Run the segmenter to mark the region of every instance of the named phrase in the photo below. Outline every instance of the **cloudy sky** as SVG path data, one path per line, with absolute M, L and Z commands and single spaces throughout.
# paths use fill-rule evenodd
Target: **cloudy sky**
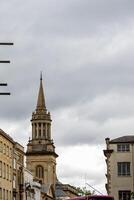
M 30 119 L 36 105 L 39 82 L 40 71 L 43 71 L 43 78 L 45 90 L 47 108 L 51 113 L 53 121 L 52 126 L 52 134 L 59 157 L 57 160 L 57 175 L 62 182 L 72 184 L 78 186 L 85 186 L 86 182 L 96 188 L 105 193 L 105 174 L 106 172 L 105 159 L 102 152 L 105 147 L 105 137 L 115 138 L 120 136 L 134 133 L 134 11 L 134 0 L 114 0 L 110 1 L 104 0 L 27 0 L 0 0 L 0 38 L 1 42 L 9 41 L 14 42 L 14 46 L 6 47 L 0 46 L 0 59 L 10 59 L 12 64 L 0 64 L 0 82 L 8 82 L 8 88 L 0 88 L 0 92 L 5 91 L 10 91 L 12 96 L 0 96 L 0 128 L 9 134 L 16 140 L 25 146 L 31 133 Z

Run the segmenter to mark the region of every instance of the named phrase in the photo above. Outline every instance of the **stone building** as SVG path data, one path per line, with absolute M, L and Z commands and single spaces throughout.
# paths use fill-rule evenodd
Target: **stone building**
M 23 177 L 24 157 L 24 147 L 23 147 L 18 143 L 14 141 L 11 137 L 2 130 L 0 128 L 0 200 L 23 200 Z
M 24 178 L 24 147 L 18 143 L 16 142 L 14 142 L 13 155 L 13 200 L 23 200 L 24 192 L 24 184 L 23 186 Z
M 31 139 L 28 141 L 26 154 L 24 153 L 24 147 L 18 143 L 13 140 L 10 136 L 0 129 L 0 200 L 41 200 L 64 199 L 77 196 L 77 192 L 75 188 L 67 184 L 63 184 L 57 181 L 56 174 L 56 159 L 58 156 L 55 151 L 55 148 L 51 133 L 51 121 L 52 123 L 50 112 L 47 111 L 45 100 L 43 85 L 41 75 L 36 109 L 32 114 L 31 124 L 32 126 L 32 130 Z M 25 154 L 26 156 L 26 169 L 24 166 L 24 160 Z
M 23 200 L 41 200 L 41 184 L 33 180 L 33 176 L 31 172 L 25 168 L 24 169 L 24 185 L 25 191 L 24 189 L 25 193 L 24 191 L 24 196 Z
M 12 138 L 2 130 L 0 128 L 0 200 L 2 200 L 6 199 L 12 200 L 12 196 L 13 192 L 12 187 L 12 183 L 13 165 L 13 154 L 14 142 Z
M 31 125 L 32 123 L 32 135 L 27 145 L 26 158 L 26 165 L 28 170 L 32 172 L 33 175 L 35 180 L 39 181 L 41 185 L 42 199 L 51 199 L 55 198 L 55 194 L 56 174 L 56 159 L 58 156 L 55 151 L 55 148 L 54 143 L 52 139 L 51 132 L 51 121 L 52 123 L 50 112 L 48 112 L 46 106 L 44 93 L 42 81 L 42 77 L 41 75 L 37 104 L 35 111 L 35 112 L 32 113 Z
M 78 196 L 78 192 L 76 188 L 68 184 L 65 184 L 61 183 L 58 179 L 56 182 L 56 199 L 59 200 L 63 200 L 77 197 Z
M 106 150 L 104 150 L 104 155 L 106 156 L 107 174 L 106 172 L 107 181 L 106 188 L 107 192 L 109 195 L 113 195 L 115 198 L 115 200 L 129 200 L 131 199 L 131 195 L 134 191 L 134 136 L 130 135 L 132 136 L 125 136 L 121 137 L 111 140 L 108 138 L 106 138 Z

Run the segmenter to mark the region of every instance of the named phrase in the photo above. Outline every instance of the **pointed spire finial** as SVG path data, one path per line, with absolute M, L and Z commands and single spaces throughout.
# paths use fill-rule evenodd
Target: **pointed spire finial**
M 40 84 L 38 96 L 37 105 L 36 110 L 45 110 L 46 111 L 45 99 L 43 87 L 42 80 L 42 71 L 40 74 Z
M 42 70 L 40 73 L 40 80 L 42 80 Z

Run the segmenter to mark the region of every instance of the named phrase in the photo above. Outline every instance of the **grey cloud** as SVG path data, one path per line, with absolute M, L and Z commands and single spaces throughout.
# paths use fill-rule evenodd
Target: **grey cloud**
M 72 109 L 73 105 L 79 112 L 81 104 L 85 104 L 83 116 L 83 121 L 89 119 L 88 126 L 96 126 L 97 128 L 84 127 L 81 125 L 78 130 L 70 124 L 69 132 L 79 132 L 77 142 L 86 143 L 89 133 L 93 132 L 96 136 L 100 131 L 103 135 L 104 130 L 100 129 L 102 121 L 106 123 L 106 119 L 117 117 L 114 110 L 112 111 L 107 108 L 102 109 L 102 113 L 98 110 L 91 114 L 89 110 L 85 110 L 90 108 L 89 103 L 97 99 L 99 100 L 100 95 L 105 95 L 110 91 L 111 94 L 115 93 L 122 93 L 122 97 L 128 95 L 129 99 L 133 98 L 133 85 L 134 81 L 133 76 L 133 48 L 130 44 L 129 38 L 133 38 L 133 23 L 132 25 L 133 14 L 132 10 L 134 4 L 131 0 L 126 7 L 126 1 L 114 1 L 110 2 L 102 1 L 53 1 L 51 5 L 49 0 L 45 2 L 39 1 L 28 1 L 26 5 L 23 1 L 18 2 L 14 0 L 13 2 L 3 2 L 0 9 L 2 18 L 1 25 L 1 40 L 10 39 L 16 44 L 11 48 L 0 47 L 2 53 L 1 57 L 10 58 L 12 62 L 10 65 L 1 65 L 0 72 L 0 79 L 9 83 L 8 89 L 13 93 L 10 97 L 4 97 L 0 98 L 1 111 L 1 118 L 11 121 L 21 121 L 30 116 L 32 112 L 35 108 L 39 82 L 39 74 L 41 70 L 44 72 L 44 80 L 47 106 L 50 111 L 57 114 L 62 109 Z M 130 114 L 126 112 L 126 106 L 124 115 L 122 107 L 120 109 L 124 118 Z M 95 136 L 90 135 L 90 141 L 96 142 Z M 120 46 L 125 40 L 127 45 Z M 85 138 L 81 133 L 84 132 Z M 118 114 L 119 119 L 122 116 Z M 113 53 L 116 48 L 117 52 Z M 113 104 L 117 108 L 117 105 Z
M 63 146 L 65 147 L 81 145 L 83 149 L 85 144 L 93 146 L 105 143 L 105 137 L 112 138 L 127 134 L 133 134 L 134 127 L 133 123 L 134 119 L 133 110 L 133 87 L 134 83 L 133 72 L 134 74 L 133 66 L 134 60 L 133 56 L 134 46 L 133 40 L 134 26 L 134 14 L 133 10 L 134 6 L 134 1 L 118 0 L 107 1 L 105 0 L 67 0 L 53 0 L 39 1 L 32 0 L 24 1 L 11 0 L 13 1 L 1 1 L 0 12 L 0 25 L 1 41 L 10 41 L 14 42 L 14 47 L 0 47 L 0 59 L 10 59 L 12 64 L 6 65 L 0 64 L 0 82 L 8 82 L 8 87 L 4 89 L 0 88 L 0 91 L 11 91 L 11 97 L 0 96 L 0 116 L 1 128 L 21 143 L 26 144 L 31 133 L 31 129 L 30 120 L 32 111 L 34 111 L 36 104 L 39 82 L 40 71 L 43 71 L 44 82 L 47 108 L 52 113 L 52 137 L 54 138 L 55 146 Z M 65 171 L 61 173 L 64 180 L 71 181 L 73 174 L 76 174 L 73 178 L 77 177 L 77 184 L 80 178 L 81 170 L 68 169 L 64 165 Z M 89 174 L 87 178 L 89 182 L 92 180 L 93 185 L 102 185 L 104 181 L 102 174 L 98 173 Z
M 83 169 L 79 170 L 75 168 L 75 169 L 72 168 L 68 166 L 62 166 L 63 168 L 63 170 L 60 170 L 60 177 L 64 177 L 64 179 L 69 180 L 69 181 L 74 178 L 80 179 L 83 178 L 83 179 L 85 178 L 87 182 L 87 183 L 91 183 L 96 184 L 96 181 L 98 181 L 97 185 L 98 184 L 102 182 L 101 181 L 104 179 L 104 175 L 100 172 L 97 172 L 97 173 L 94 171 L 95 172 L 91 171 L 85 172 L 85 173 L 84 175 L 84 171 Z
M 28 33 L 33 39 L 33 35 L 38 36 L 38 37 L 43 36 L 49 38 L 52 36 L 55 37 L 63 35 L 63 37 L 71 35 L 74 37 L 88 36 L 88 35 L 96 33 L 96 35 L 100 27 L 105 27 L 104 25 L 108 26 L 112 26 L 112 23 L 120 25 L 123 21 L 123 23 L 128 22 L 128 20 L 133 18 L 133 7 L 134 5 L 132 1 L 128 2 L 126 7 L 126 1 L 118 1 L 107 2 L 103 0 L 98 2 L 99 1 L 87 1 L 81 2 L 80 0 L 74 1 L 60 1 L 62 0 L 54 1 L 56 0 L 50 1 L 44 1 L 37 1 L 39 2 L 33 1 L 28 1 L 26 5 L 23 1 L 18 2 L 14 0 L 14 3 L 2 3 L 1 8 L 1 13 L 4 17 L 2 21 L 2 28 L 3 32 L 7 30 L 7 33 L 12 33 L 11 36 L 15 36 L 15 30 L 17 34 L 17 38 L 21 36 L 24 38 Z M 5 26 L 5 24 L 9 24 L 9 27 Z M 8 5 L 8 11 L 6 10 Z

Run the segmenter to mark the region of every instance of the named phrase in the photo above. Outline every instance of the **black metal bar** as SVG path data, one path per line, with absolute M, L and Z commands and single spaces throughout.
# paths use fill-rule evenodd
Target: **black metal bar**
M 11 42 L 0 42 L 0 45 L 13 45 L 13 43 Z M 10 60 L 0 60 L 0 63 L 10 63 Z M 0 92 L 0 95 L 10 95 L 10 92 Z M 0 86 L 7 86 L 7 83 L 0 83 Z
M 13 45 L 13 43 L 11 42 L 0 42 L 0 45 Z
M 10 93 L 8 91 L 7 93 L 5 92 L 6 93 L 2 92 L 1 91 L 0 95 L 10 95 Z
M 0 83 L 0 86 L 7 86 L 7 83 Z
M 8 60 L 0 60 L 0 63 L 10 63 L 10 61 Z

